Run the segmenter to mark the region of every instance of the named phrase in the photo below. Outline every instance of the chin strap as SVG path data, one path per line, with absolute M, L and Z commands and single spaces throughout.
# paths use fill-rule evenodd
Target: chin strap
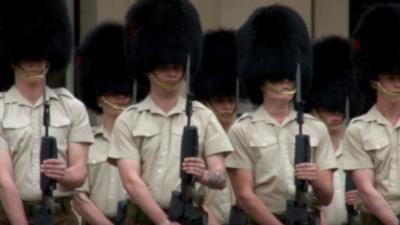
M 373 88 L 381 93 L 386 96 L 396 101 L 400 101 L 400 93 L 396 92 L 392 92 L 383 87 L 380 82 L 376 81 L 370 81 L 370 83 Z
M 43 79 L 46 74 L 47 74 L 48 70 L 48 66 L 46 66 L 45 70 L 40 74 L 33 74 L 27 71 L 26 71 L 18 65 L 15 67 L 19 72 L 16 74 L 25 80 L 29 80 L 30 81 L 35 80 L 39 80 Z
M 272 83 L 267 81 L 266 83 L 267 87 L 269 87 L 272 92 L 279 95 L 293 95 L 297 92 L 296 91 L 295 89 L 291 90 L 285 90 L 278 88 L 273 84 Z
M 100 99 L 104 104 L 106 107 L 115 111 L 122 111 L 128 107 L 128 105 L 121 105 L 115 104 L 109 101 L 105 96 L 101 96 Z

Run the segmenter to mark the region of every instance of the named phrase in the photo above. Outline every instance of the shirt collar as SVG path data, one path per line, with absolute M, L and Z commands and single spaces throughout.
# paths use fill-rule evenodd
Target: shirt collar
M 389 125 L 391 126 L 389 122 L 379 111 L 376 106 L 377 105 L 373 105 L 370 109 L 364 116 L 364 120 L 370 122 L 375 121 L 379 124 Z
M 160 115 L 167 116 L 175 114 L 183 114 L 185 111 L 186 101 L 183 97 L 179 96 L 176 105 L 167 113 L 163 112 L 161 108 L 156 105 L 156 104 L 150 95 L 148 95 L 144 100 L 136 105 L 136 107 L 138 110 L 139 111 L 149 111 L 154 114 L 158 114 Z
M 107 139 L 105 140 L 110 140 L 110 138 L 105 129 L 104 125 L 101 125 L 93 127 L 93 132 L 95 137 L 101 137 Z
M 283 124 L 278 124 L 275 118 L 272 117 L 266 110 L 262 104 L 258 109 L 254 112 L 252 120 L 254 122 L 259 122 L 263 121 L 268 124 L 273 124 L 281 126 L 283 126 L 292 121 L 296 119 L 296 110 L 295 112 L 291 106 L 291 108 L 289 113 L 286 117 L 282 123 Z
M 32 105 L 17 89 L 14 84 L 6 93 L 5 96 L 5 103 L 17 103 L 21 105 L 23 105 L 32 106 Z M 52 88 L 46 87 L 46 94 L 47 94 L 46 99 L 48 102 L 51 98 L 52 99 L 58 100 L 59 99 L 58 95 L 51 89 Z M 43 101 L 42 97 L 40 97 L 37 102 L 36 105 L 41 105 Z

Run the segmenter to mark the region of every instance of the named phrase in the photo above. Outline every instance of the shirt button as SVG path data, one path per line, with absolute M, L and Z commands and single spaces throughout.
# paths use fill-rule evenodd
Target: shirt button
M 162 169 L 159 169 L 157 170 L 159 174 L 160 173 L 162 172 Z

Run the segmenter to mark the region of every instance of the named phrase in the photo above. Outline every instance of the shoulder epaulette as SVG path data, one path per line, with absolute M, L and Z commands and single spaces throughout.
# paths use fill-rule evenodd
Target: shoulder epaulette
M 75 98 L 74 96 L 68 89 L 64 88 L 58 88 L 54 89 L 54 91 L 57 95 L 66 97 L 71 98 Z

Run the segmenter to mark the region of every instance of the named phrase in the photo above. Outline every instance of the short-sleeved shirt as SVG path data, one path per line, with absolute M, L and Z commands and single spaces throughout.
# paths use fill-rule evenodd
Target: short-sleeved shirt
M 167 113 L 163 112 L 154 102 L 149 95 L 145 100 L 135 105 L 131 106 L 119 115 L 114 126 L 111 141 L 111 146 L 108 157 L 112 159 L 130 159 L 140 161 L 141 171 L 142 178 L 147 185 L 155 201 L 164 209 L 168 209 L 170 202 L 172 191 L 180 190 L 180 166 L 181 144 L 183 128 L 187 123 L 187 118 L 185 114 L 185 99 L 180 97 L 174 107 Z M 191 124 L 197 127 L 199 138 L 199 155 L 204 159 L 210 155 L 227 153 L 233 151 L 233 149 L 223 129 L 214 114 L 201 103 L 193 101 L 193 112 L 191 120 Z
M 343 149 L 342 146 L 343 144 L 342 141 L 335 153 L 338 164 L 338 168 L 333 174 L 334 194 L 331 203 L 327 206 L 320 207 L 325 216 L 328 225 L 341 225 L 347 223 L 347 214 L 345 198 L 345 175 L 342 164 Z
M 90 198 L 103 213 L 105 215 L 109 217 L 115 217 L 117 213 L 117 206 L 119 201 L 128 199 L 126 191 L 123 187 L 117 167 L 113 166 L 107 162 L 107 157 L 110 144 L 110 138 L 104 128 L 104 126 L 99 126 L 94 128 L 95 142 L 89 147 L 88 168 L 88 177 L 83 187 L 78 190 L 87 192 L 90 196 Z
M 400 122 L 393 127 L 388 121 L 378 110 L 375 105 L 366 113 L 358 118 L 353 119 L 346 132 L 344 142 L 344 152 L 343 161 L 345 170 L 372 169 L 375 177 L 374 184 L 375 188 L 383 197 L 389 205 L 395 214 L 400 214 L 400 138 Z M 369 212 L 361 201 L 359 202 L 362 211 Z
M 40 179 L 40 154 L 41 138 L 46 133 L 43 124 L 43 102 L 41 98 L 33 105 L 23 97 L 21 93 L 13 86 L 6 92 L 1 94 L 0 99 L 0 151 L 9 151 L 11 156 L 14 174 L 14 180 L 22 200 L 31 201 L 41 200 Z M 49 135 L 55 137 L 57 141 L 58 158 L 67 161 L 68 153 L 68 147 L 70 143 L 92 143 L 94 139 L 89 122 L 88 116 L 84 105 L 65 89 L 54 89 L 46 88 L 47 98 L 50 105 L 50 122 Z M 72 191 L 68 191 L 58 184 L 54 194 L 55 197 L 67 196 L 72 195 Z
M 253 191 L 270 210 L 274 214 L 285 214 L 287 200 L 294 198 L 295 189 L 294 180 L 294 163 L 295 135 L 298 134 L 299 128 L 296 119 L 296 113 L 293 109 L 280 125 L 267 111 L 262 105 L 256 111 L 245 114 L 234 123 L 228 134 L 235 151 L 227 157 L 226 162 L 227 168 L 234 168 L 251 170 L 253 177 Z M 325 124 L 310 115 L 306 114 L 304 116 L 303 133 L 310 136 L 311 156 L 311 161 L 315 163 L 320 171 L 327 170 L 336 169 L 337 165 L 331 141 Z

